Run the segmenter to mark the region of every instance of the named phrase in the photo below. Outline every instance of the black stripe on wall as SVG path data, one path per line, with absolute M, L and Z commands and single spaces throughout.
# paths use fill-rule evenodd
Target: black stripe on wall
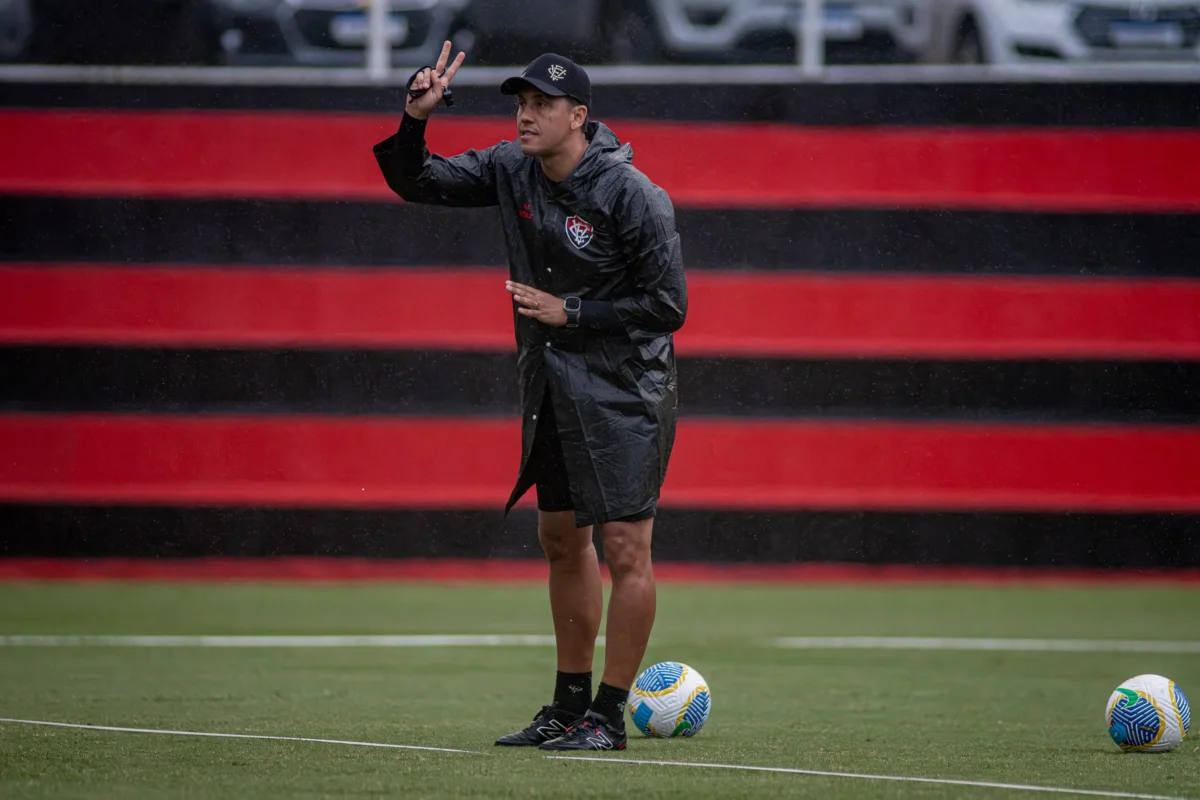
M 756 513 L 678 511 L 663 509 L 655 523 L 654 558 L 673 561 L 770 562 L 818 561 L 1001 566 L 1058 566 L 1124 568 L 1194 568 L 1200 565 L 1200 515 L 1055 515 L 1047 514 L 790 512 Z M 321 555 L 402 558 L 540 557 L 533 511 L 516 511 L 505 521 L 498 512 L 373 512 L 316 510 L 214 509 L 0 505 L 0 556 L 83 557 L 153 557 Z
M 434 351 L 140 349 L 0 347 L 0 410 L 379 414 L 518 414 L 514 355 Z M 1188 423 L 1200 421 L 1200 363 L 1138 362 L 819 360 L 724 358 L 680 358 L 681 414 L 712 416 L 778 416 L 963 417 Z
M 910 210 L 676 210 L 688 269 L 791 269 L 1088 275 L 1194 275 L 1193 253 L 1200 251 L 1200 225 L 1195 214 L 1055 214 Z M 110 199 L 0 196 L 0 260 L 332 265 L 495 265 L 505 263 L 505 249 L 497 214 L 493 209 L 454 209 L 397 203 L 218 200 Z
M 939 84 L 813 84 L 687 85 L 595 86 L 593 108 L 597 118 L 751 122 L 767 121 L 817 125 L 942 125 L 1132 127 L 1195 127 L 1200 125 L 1200 85 L 1188 82 L 1068 83 L 1064 82 L 956 83 Z M 0 83 L 0 106 L 46 108 L 203 109 L 347 111 L 400 114 L 404 106 L 399 88 L 142 85 L 130 84 Z M 507 115 L 512 111 L 511 98 L 501 96 L 497 87 L 455 86 L 456 108 L 440 114 Z

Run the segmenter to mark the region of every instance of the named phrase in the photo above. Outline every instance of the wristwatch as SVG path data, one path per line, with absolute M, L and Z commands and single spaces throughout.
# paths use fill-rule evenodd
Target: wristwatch
M 570 328 L 574 328 L 578 327 L 581 307 L 581 299 L 576 296 L 571 296 L 564 299 L 563 307 L 567 317 L 566 327 Z

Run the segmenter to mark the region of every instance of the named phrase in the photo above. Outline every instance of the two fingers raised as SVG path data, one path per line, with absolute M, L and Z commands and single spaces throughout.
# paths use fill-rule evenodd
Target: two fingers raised
M 414 91 L 429 89 L 438 86 L 444 87 L 448 86 L 461 66 L 465 59 L 466 53 L 461 51 L 447 67 L 453 44 L 447 40 L 444 44 L 435 67 L 423 69 L 414 80 L 410 88 Z
M 448 63 L 450 54 L 452 50 L 452 44 L 449 40 L 444 43 L 436 65 L 436 71 L 441 77 L 441 81 L 443 85 L 448 85 L 455 75 L 465 59 L 465 52 L 460 51 L 452 63 Z
M 465 59 L 465 52 L 460 52 L 453 62 L 448 65 L 452 44 L 449 40 L 444 43 L 435 68 L 422 70 L 417 80 L 414 84 L 414 88 L 427 89 L 437 85 L 444 87 L 449 85 Z

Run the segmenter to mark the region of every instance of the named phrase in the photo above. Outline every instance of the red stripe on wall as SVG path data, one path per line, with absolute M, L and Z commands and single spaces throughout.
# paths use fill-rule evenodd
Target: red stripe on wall
M 671 193 L 677 205 L 699 207 L 916 207 L 1063 210 L 1197 211 L 1200 207 L 1200 174 L 1194 155 L 1200 147 L 1200 133 L 1184 131 L 1112 130 L 991 130 L 955 128 L 817 128 L 773 124 L 663 123 L 611 120 L 618 137 L 635 145 L 635 164 Z M 378 172 L 370 147 L 395 131 L 400 115 L 257 112 L 157 112 L 0 110 L 0 192 L 122 196 L 395 199 Z M 432 149 L 446 156 L 513 137 L 513 120 L 492 118 L 457 118 L 447 115 L 434 120 L 428 137 Z
M 1200 358 L 1200 280 L 1152 280 L 799 275 L 694 272 L 689 275 L 690 317 L 677 339 L 680 355 L 928 357 L 933 358 Z M 359 270 L 249 269 L 14 265 L 0 268 L 0 343 L 192 346 L 324 346 L 512 350 L 514 346 L 510 297 L 503 287 L 504 269 Z M 454 297 L 453 315 L 430 297 Z
M 0 414 L 0 500 L 34 502 L 367 507 L 374 508 L 495 508 L 502 505 L 516 477 L 520 429 L 515 420 L 426 418 L 210 417 Z M 1200 429 L 1167 427 L 978 425 L 696 420 L 680 421 L 676 450 L 663 496 L 664 505 L 690 508 L 1096 511 L 1200 512 Z

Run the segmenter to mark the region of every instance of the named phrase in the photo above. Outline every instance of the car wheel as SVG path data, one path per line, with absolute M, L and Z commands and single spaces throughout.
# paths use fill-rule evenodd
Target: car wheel
M 953 50 L 951 54 L 951 62 L 959 64 L 984 64 L 988 63 L 981 35 L 975 21 L 969 20 L 963 24 L 956 37 Z
M 661 55 L 649 10 L 639 5 L 624 4 L 619 7 L 608 9 L 606 15 L 606 42 L 609 60 L 617 64 L 651 64 L 661 60 Z
M 456 54 L 461 51 L 465 53 L 464 66 L 476 66 L 479 62 L 480 37 L 472 27 L 465 23 L 458 23 L 450 32 L 449 39 L 452 43 L 452 52 Z
M 12 7 L 5 22 L 0 25 L 0 61 L 6 61 L 17 62 L 25 60 L 29 53 L 33 31 L 32 13 L 29 0 L 19 0 Z
M 187 0 L 179 6 L 176 30 L 177 49 L 173 61 L 184 65 L 199 66 L 213 66 L 221 63 L 222 49 L 210 15 L 198 0 Z

